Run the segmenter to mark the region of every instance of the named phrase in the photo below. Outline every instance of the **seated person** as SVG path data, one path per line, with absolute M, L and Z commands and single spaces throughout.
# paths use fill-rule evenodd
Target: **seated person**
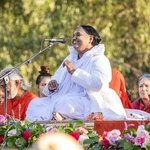
M 45 97 L 45 96 L 42 92 L 44 88 L 48 82 L 51 78 L 52 75 L 49 73 L 50 68 L 47 66 L 41 66 L 41 70 L 39 72 L 40 74 L 38 76 L 36 80 L 36 88 L 38 92 L 38 96 L 41 97 Z
M 9 81 L 7 85 L 7 111 L 6 115 L 12 117 L 13 117 L 20 120 L 24 120 L 26 115 L 25 113 L 27 109 L 29 103 L 33 98 L 38 97 L 32 93 L 28 91 L 28 88 L 32 85 L 25 81 L 23 77 L 17 69 L 10 74 L 8 76 Z M 15 68 L 13 67 L 8 67 L 4 69 L 0 72 L 0 75 L 1 77 L 13 69 Z M 5 115 L 4 112 L 4 103 L 2 103 L 2 105 L 0 107 L 0 113 L 1 115 Z M 1 86 L 4 86 L 4 82 L 1 82 Z
M 124 108 L 132 108 L 132 106 L 126 90 L 125 82 L 124 77 L 122 74 L 122 73 L 115 69 L 112 69 L 112 79 L 110 83 L 109 82 L 109 87 L 113 89 L 118 95 L 120 98 Z
M 150 113 L 150 74 L 145 74 L 141 76 L 138 81 L 138 89 L 139 97 L 140 97 L 139 99 L 132 102 L 132 105 L 134 109 L 137 109 L 145 111 L 149 113 Z
M 4 89 L 1 85 L 0 88 L 0 107 L 4 101 Z
M 126 115 L 125 111 L 119 98 L 115 91 L 109 88 L 109 83 L 111 80 L 111 68 L 110 63 L 108 59 L 104 54 L 105 47 L 104 44 L 99 44 L 101 39 L 97 31 L 91 26 L 85 25 L 81 25 L 76 28 L 73 34 L 72 41 L 73 46 L 69 46 L 70 53 L 65 59 L 52 77 L 49 83 L 44 87 L 43 93 L 48 97 L 36 98 L 30 102 L 26 114 L 27 120 L 31 121 L 37 120 L 39 121 L 55 119 L 57 120 L 56 114 L 59 114 L 59 117 L 62 116 L 62 119 L 74 119 L 85 120 L 90 113 L 95 112 L 102 112 L 105 119 L 125 119 Z

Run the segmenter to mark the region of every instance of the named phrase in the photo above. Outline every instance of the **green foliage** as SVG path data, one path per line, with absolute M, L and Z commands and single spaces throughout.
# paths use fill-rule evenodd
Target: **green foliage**
M 0 132 L 0 136 L 4 138 L 3 139 L 2 143 L 0 143 L 0 149 L 5 147 L 16 148 L 20 150 L 22 150 L 28 147 L 29 147 L 36 141 L 40 134 L 42 134 L 46 132 L 46 127 L 42 126 L 40 123 L 34 122 L 29 122 L 26 120 L 23 122 L 19 121 L 15 121 L 12 117 L 10 120 L 3 124 L 0 124 L 0 131 L 3 131 L 3 132 Z M 5 129 L 4 132 L 3 130 L 4 129 Z
M 78 131 L 77 130 L 76 126 L 77 127 L 83 126 L 83 121 L 79 120 L 74 121 L 76 122 L 68 122 L 64 128 L 65 132 L 65 133 L 69 133 L 74 131 Z
M 3 120 L 4 116 L 1 115 L 0 125 L 0 131 L 2 131 L 1 129 L 4 129 L 4 127 L 6 128 L 5 132 L 2 133 L 0 132 L 0 149 L 7 148 L 16 148 L 20 150 L 23 150 L 27 148 L 30 148 L 33 143 L 35 143 L 35 142 L 40 135 L 45 134 L 56 132 L 62 132 L 68 134 L 73 137 L 82 145 L 85 138 L 93 138 L 98 136 L 93 128 L 86 127 L 83 121 L 79 120 L 73 121 L 75 122 L 69 122 L 65 124 L 67 125 L 61 126 L 56 126 L 56 124 L 53 126 L 49 126 L 49 124 L 44 123 L 43 125 L 38 122 L 29 122 L 26 120 L 22 121 L 14 120 L 12 117 L 10 120 L 6 121 Z M 92 135 L 91 137 L 89 136 Z M 80 137 L 81 135 L 81 139 Z
M 148 123 L 147 127 L 146 125 L 146 130 L 150 132 L 150 123 Z
M 114 130 L 107 132 L 106 130 L 102 135 L 91 137 L 93 138 L 85 139 L 83 143 L 85 148 L 86 146 L 87 150 L 123 150 L 149 150 L 150 146 L 149 133 L 149 131 L 147 130 L 150 124 L 149 122 L 146 126 L 142 125 L 139 125 L 137 130 L 133 129 L 130 129 L 130 128 L 125 131 L 121 133 L 120 134 L 119 130 L 114 129 Z M 133 133 L 134 131 L 134 135 Z
M 124 74 L 127 86 L 132 93 L 134 98 L 137 98 L 136 85 L 136 79 L 143 73 L 150 72 L 150 54 L 149 50 L 150 44 L 150 2 L 147 0 L 126 0 L 122 1 L 114 0 L 100 0 L 102 1 L 82 0 L 73 1 L 67 0 L 4 0 L 0 0 L 0 7 L 0 47 L 1 51 L 0 56 L 0 70 L 7 66 L 11 65 L 16 66 L 37 52 L 41 49 L 41 41 L 46 38 L 59 38 L 64 37 L 68 39 L 68 43 L 63 45 L 59 43 L 54 45 L 49 49 L 37 56 L 28 63 L 19 68 L 24 77 L 29 81 L 32 81 L 33 85 L 31 90 L 36 94 L 35 86 L 35 82 L 39 69 L 41 65 L 46 65 L 50 66 L 52 75 L 55 72 L 62 61 L 68 54 L 67 46 L 71 44 L 72 33 L 77 26 L 81 24 L 89 24 L 95 27 L 102 37 L 102 43 L 104 43 L 106 47 L 106 51 L 105 53 L 111 61 L 112 68 L 115 68 L 119 70 Z M 45 48 L 49 43 L 44 43 Z

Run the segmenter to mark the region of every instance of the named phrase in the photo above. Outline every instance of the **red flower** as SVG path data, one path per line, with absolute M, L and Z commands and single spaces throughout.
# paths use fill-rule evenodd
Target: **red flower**
M 105 137 L 101 142 L 102 145 L 107 148 L 108 146 L 109 148 L 110 144 L 109 142 Z
M 105 130 L 102 135 L 103 140 L 108 134 L 107 130 L 106 132 Z
M 80 135 L 78 132 L 72 132 L 69 134 L 77 140 L 79 139 Z
M 5 136 L 0 136 L 0 146 L 2 144 L 4 137 Z
M 27 142 L 28 140 L 29 139 L 31 135 L 29 131 L 24 131 L 21 135 Z

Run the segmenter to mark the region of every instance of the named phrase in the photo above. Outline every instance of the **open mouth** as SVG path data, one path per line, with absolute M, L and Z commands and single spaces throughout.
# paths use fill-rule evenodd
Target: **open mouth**
M 75 40 L 75 41 L 72 42 L 72 43 L 74 47 L 78 47 L 79 46 L 79 42 Z

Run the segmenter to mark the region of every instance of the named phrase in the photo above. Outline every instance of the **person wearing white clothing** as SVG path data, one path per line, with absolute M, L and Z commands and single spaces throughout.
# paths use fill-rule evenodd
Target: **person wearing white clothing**
M 102 112 L 105 119 L 121 119 L 126 118 L 126 114 L 121 102 L 115 91 L 109 88 L 109 83 L 111 80 L 111 68 L 110 63 L 108 59 L 104 54 L 105 48 L 104 44 L 99 44 L 101 39 L 97 31 L 91 26 L 85 25 L 81 25 L 76 28 L 73 34 L 72 43 L 73 46 L 69 46 L 70 53 L 65 59 L 49 82 L 44 88 L 43 93 L 48 97 L 40 98 L 36 98 L 30 103 L 26 113 L 26 119 L 29 120 L 39 120 L 37 121 L 46 120 L 57 119 L 55 115 L 57 113 L 64 119 L 78 119 L 85 120 L 88 115 L 93 112 Z

